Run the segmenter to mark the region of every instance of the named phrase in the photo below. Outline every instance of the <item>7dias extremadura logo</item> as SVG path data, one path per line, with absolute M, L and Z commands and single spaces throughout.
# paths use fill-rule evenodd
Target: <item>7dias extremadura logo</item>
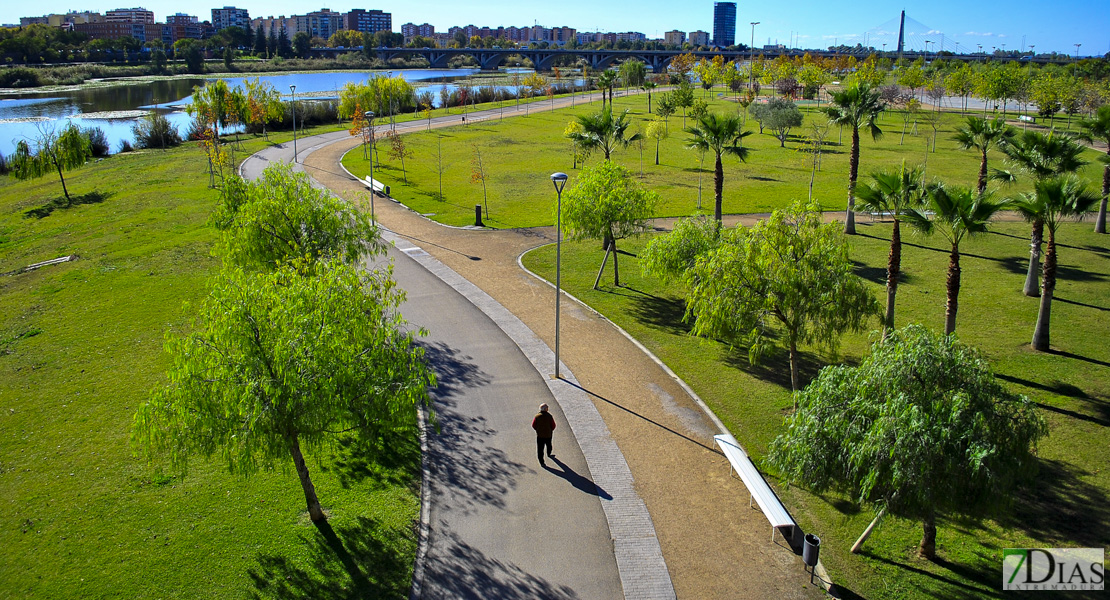
M 1003 590 L 1044 591 L 1096 590 L 1105 590 L 1104 548 L 1039 548 L 1037 549 L 1003 549 Z

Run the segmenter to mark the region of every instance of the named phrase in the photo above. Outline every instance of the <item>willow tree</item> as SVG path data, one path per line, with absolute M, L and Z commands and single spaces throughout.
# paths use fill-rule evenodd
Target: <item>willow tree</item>
M 919 325 L 910 325 L 877 342 L 858 367 L 830 366 L 822 369 L 817 378 L 798 394 L 798 410 L 787 419 L 787 430 L 770 444 L 768 461 L 782 472 L 785 479 L 815 491 L 839 490 L 855 502 L 876 507 L 879 514 L 852 551 L 856 551 L 884 513 L 922 522 L 923 534 L 917 552 L 925 559 L 935 558 L 937 519 L 943 516 L 988 516 L 1005 506 L 1016 484 L 1036 470 L 1035 450 L 1038 440 L 1048 434 L 1047 425 L 1029 398 L 1009 392 L 995 379 L 983 355 L 952 337 L 934 334 Z
M 91 141 L 70 121 L 59 134 L 56 129 L 50 126 L 39 127 L 37 136 L 32 141 L 20 140 L 16 145 L 16 149 L 9 161 L 10 172 L 13 177 L 20 180 L 34 179 L 56 171 L 59 176 L 67 203 L 72 201 L 64 179 L 64 171 L 75 169 L 81 166 L 92 157 Z

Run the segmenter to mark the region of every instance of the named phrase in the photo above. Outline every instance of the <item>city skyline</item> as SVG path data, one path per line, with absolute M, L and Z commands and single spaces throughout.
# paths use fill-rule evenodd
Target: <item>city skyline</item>
M 1062 0 L 1050 11 L 1032 0 L 992 1 L 976 4 L 947 0 L 937 0 L 917 7 L 892 0 L 880 0 L 840 7 L 808 0 L 788 5 L 752 5 L 737 1 L 736 43 L 748 44 L 751 40 L 751 21 L 760 22 L 755 31 L 755 47 L 777 43 L 792 47 L 824 48 L 837 44 L 868 43 L 878 49 L 890 36 L 890 24 L 904 7 L 909 18 L 928 27 L 922 34 L 933 38 L 931 48 L 937 50 L 943 34 L 944 50 L 975 51 L 980 44 L 987 53 L 993 48 L 1027 51 L 1032 45 L 1037 53 L 1054 51 L 1074 56 L 1077 49 L 1080 56 L 1103 56 L 1110 51 L 1110 11 L 1103 0 Z M 408 3 L 345 4 L 283 0 L 208 3 L 161 0 L 108 4 L 100 1 L 74 5 L 73 0 L 47 0 L 34 4 L 35 13 L 22 13 L 28 6 L 5 4 L 0 10 L 0 23 L 19 23 L 19 18 L 78 10 L 103 11 L 138 6 L 154 11 L 157 21 L 179 12 L 210 20 L 211 10 L 226 5 L 249 10 L 251 18 L 299 14 L 326 8 L 342 12 L 357 8 L 383 10 L 392 13 L 394 32 L 404 23 L 431 23 L 439 32 L 454 26 L 522 26 L 537 23 L 546 27 L 567 26 L 581 31 L 642 32 L 650 39 L 662 38 L 665 31 L 712 31 L 714 6 L 712 0 L 705 1 L 680 14 L 671 12 L 662 0 L 607 3 L 602 6 L 580 0 L 568 0 L 558 5 L 494 0 L 464 7 L 444 0 L 427 0 L 417 8 Z

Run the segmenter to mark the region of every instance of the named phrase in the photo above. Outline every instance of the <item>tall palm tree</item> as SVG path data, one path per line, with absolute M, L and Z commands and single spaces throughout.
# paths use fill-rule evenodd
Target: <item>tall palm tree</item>
M 887 279 L 887 301 L 884 322 L 884 337 L 887 331 L 894 329 L 895 301 L 900 270 L 901 246 L 900 221 L 907 210 L 918 208 L 922 204 L 926 191 L 921 170 L 916 168 L 907 169 L 904 160 L 900 171 L 882 171 L 871 174 L 875 184 L 861 186 L 858 190 L 858 202 L 866 211 L 888 213 L 893 217 L 893 227 L 888 258 Z
M 1056 136 L 1053 130 L 1046 134 L 1034 131 L 1027 131 L 1013 138 L 1001 149 L 1018 169 L 1030 175 L 1036 182 L 1074 172 L 1087 163 L 1080 157 L 1086 148 L 1067 136 Z M 1030 261 L 1023 292 L 1026 296 L 1037 297 L 1040 291 L 1038 279 L 1044 223 L 1042 219 L 1034 217 L 1032 221 Z M 995 178 L 1005 181 L 1014 181 L 1017 175 L 1007 170 L 1000 170 L 993 174 Z
M 1080 123 L 1081 131 L 1080 138 L 1089 142 L 1099 141 L 1107 144 L 1106 156 L 1102 157 L 1102 161 L 1106 164 L 1103 174 L 1102 193 L 1102 198 L 1095 224 L 1095 233 L 1106 234 L 1106 217 L 1108 198 L 1110 198 L 1110 105 L 1104 105 L 1098 109 L 1094 119 L 1082 119 Z
M 1099 201 L 1099 197 L 1089 192 L 1081 181 L 1073 175 L 1069 174 L 1037 181 L 1034 186 L 1034 190 L 1013 201 L 1015 208 L 1024 214 L 1037 214 L 1048 231 L 1048 236 L 1043 267 L 1043 277 L 1039 311 L 1032 342 L 1033 348 L 1040 351 L 1048 351 L 1050 346 L 1050 321 L 1051 307 L 1056 281 L 1057 258 L 1055 238 L 1059 226 L 1063 220 L 1071 217 L 1080 218 Z
M 610 110 L 613 106 L 612 90 L 618 78 L 618 72 L 611 70 L 605 70 L 598 75 L 597 82 L 598 87 L 603 91 L 603 110 L 605 105 L 605 100 L 606 90 L 608 93 Z
M 966 125 L 959 128 L 953 138 L 958 144 L 960 148 L 966 150 L 975 149 L 980 151 L 981 159 L 978 180 L 978 193 L 983 194 L 986 189 L 988 174 L 988 149 L 1004 146 L 1015 135 L 1015 131 L 1000 117 L 993 120 L 989 120 L 974 116 L 968 116 Z
M 928 186 L 922 210 L 908 209 L 904 212 L 906 222 L 927 235 L 938 232 L 950 243 L 950 261 L 947 273 L 946 335 L 951 334 L 955 331 L 961 276 L 959 244 L 968 236 L 986 232 L 991 217 L 1005 207 L 1006 203 L 994 202 L 988 194 L 981 195 L 969 188 L 936 184 Z
M 736 116 L 712 113 L 708 113 L 699 117 L 696 122 L 684 131 L 690 135 L 686 148 L 702 151 L 713 151 L 715 155 L 714 185 L 715 189 L 715 217 L 719 224 L 722 220 L 722 208 L 723 174 L 722 155 L 727 153 L 736 156 L 741 162 L 745 161 L 750 151 L 741 145 L 742 138 L 752 133 L 742 130 L 740 118 Z
M 584 149 L 602 149 L 606 161 L 611 160 L 611 153 L 618 147 L 626 147 L 631 143 L 640 139 L 642 134 L 636 133 L 626 138 L 625 136 L 631 124 L 628 115 L 628 110 L 614 118 L 611 108 L 605 108 L 600 113 L 579 116 L 577 120 L 582 130 L 569 132 L 565 135 Z
M 880 98 L 879 92 L 864 83 L 859 83 L 832 94 L 832 105 L 822 109 L 828 116 L 831 123 L 840 126 L 849 126 L 852 131 L 852 142 L 849 167 L 848 204 L 846 213 L 845 234 L 855 235 L 854 205 L 855 201 L 855 188 L 858 174 L 859 158 L 859 131 L 861 127 L 867 127 L 873 139 L 879 139 L 882 135 L 882 130 L 876 125 L 876 120 L 885 107 Z

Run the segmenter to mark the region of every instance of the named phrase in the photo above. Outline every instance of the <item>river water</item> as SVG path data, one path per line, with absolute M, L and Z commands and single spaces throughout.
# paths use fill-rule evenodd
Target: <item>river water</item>
M 133 141 L 132 125 L 151 109 L 161 111 L 183 134 L 191 119 L 184 109 L 190 102 L 194 88 L 214 79 L 194 78 L 178 78 L 87 86 L 61 91 L 15 93 L 0 96 L 0 154 L 9 157 L 19 139 L 34 139 L 41 127 L 61 128 L 68 119 L 80 127 L 98 127 L 106 133 L 114 153 L 122 140 Z M 296 97 L 334 98 L 347 82 L 364 82 L 373 74 L 391 73 L 400 75 L 413 82 L 426 82 L 419 89 L 432 91 L 438 104 L 438 91 L 443 87 L 454 88 L 454 81 L 478 73 L 479 69 L 409 69 L 403 70 L 364 72 L 314 72 L 268 75 L 258 75 L 262 81 L 270 81 L 282 95 L 290 95 L 290 85 L 296 85 Z M 225 78 L 229 86 L 242 86 L 247 77 Z M 512 69 L 507 71 L 526 73 L 531 69 Z

